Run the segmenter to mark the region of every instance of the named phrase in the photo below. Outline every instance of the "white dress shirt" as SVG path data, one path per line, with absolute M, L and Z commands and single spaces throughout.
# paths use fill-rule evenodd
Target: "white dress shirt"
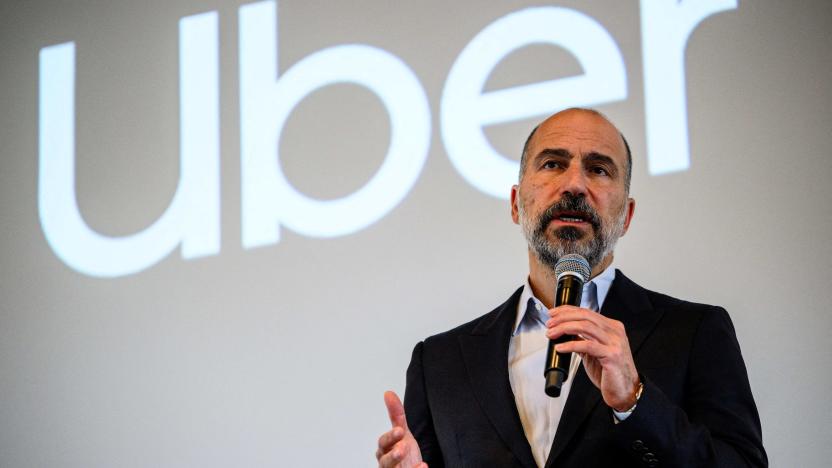
M 517 316 L 508 351 L 509 378 L 515 401 L 526 437 L 530 444 L 534 458 L 538 466 L 544 466 L 549 454 L 564 406 L 581 359 L 578 355 L 573 354 L 568 379 L 562 386 L 560 398 L 551 398 L 544 393 L 545 379 L 543 373 L 545 359 L 549 340 L 545 335 L 545 322 L 549 319 L 548 310 L 533 294 L 527 279 L 518 303 Z M 615 269 L 611 266 L 583 286 L 581 307 L 592 310 L 599 311 L 604 302 L 615 275 Z

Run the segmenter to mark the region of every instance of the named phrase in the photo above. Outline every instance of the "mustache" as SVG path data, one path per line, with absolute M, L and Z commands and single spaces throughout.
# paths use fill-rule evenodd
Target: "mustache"
M 585 197 L 573 195 L 570 193 L 566 192 L 561 199 L 546 209 L 540 216 L 538 226 L 539 232 L 544 232 L 549 224 L 558 217 L 558 214 L 564 212 L 575 212 L 583 214 L 597 233 L 601 226 L 601 221 L 600 217 L 594 208 L 586 201 Z

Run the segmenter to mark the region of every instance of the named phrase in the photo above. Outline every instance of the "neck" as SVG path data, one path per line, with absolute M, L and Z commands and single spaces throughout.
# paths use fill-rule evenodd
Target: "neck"
M 529 282 L 533 293 L 548 309 L 553 307 L 557 279 L 553 270 L 539 261 L 532 251 L 528 251 L 530 272 L 529 275 Z M 598 264 L 592 269 L 591 278 L 595 277 L 601 273 L 612 263 L 613 257 L 612 251 Z

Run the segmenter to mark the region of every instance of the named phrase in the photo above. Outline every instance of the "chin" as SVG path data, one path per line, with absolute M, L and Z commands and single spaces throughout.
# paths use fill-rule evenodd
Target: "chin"
M 564 226 L 554 229 L 554 235 L 557 240 L 561 241 L 574 242 L 581 241 L 589 235 L 581 229 L 577 227 L 573 226 Z

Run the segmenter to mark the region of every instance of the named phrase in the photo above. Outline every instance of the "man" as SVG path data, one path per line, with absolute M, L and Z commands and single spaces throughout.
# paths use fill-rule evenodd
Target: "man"
M 767 466 L 758 415 L 731 320 L 722 308 L 686 302 L 641 288 L 611 266 L 615 241 L 628 231 L 636 203 L 628 196 L 632 158 L 624 137 L 600 112 L 573 108 L 548 117 L 529 136 L 522 155 L 519 182 L 511 191 L 511 217 L 527 238 L 530 273 L 526 284 L 494 311 L 466 324 L 417 344 L 408 371 L 404 408 L 394 392 L 384 394 L 393 429 L 379 437 L 377 458 L 381 467 L 487 466 L 492 467 Z M 567 306 L 554 307 L 555 263 L 566 253 L 577 253 L 589 260 L 593 279 L 585 284 L 581 307 Z M 574 353 L 568 379 L 558 399 L 544 395 L 543 363 L 548 340 L 566 334 L 581 338 L 556 346 L 559 352 Z

